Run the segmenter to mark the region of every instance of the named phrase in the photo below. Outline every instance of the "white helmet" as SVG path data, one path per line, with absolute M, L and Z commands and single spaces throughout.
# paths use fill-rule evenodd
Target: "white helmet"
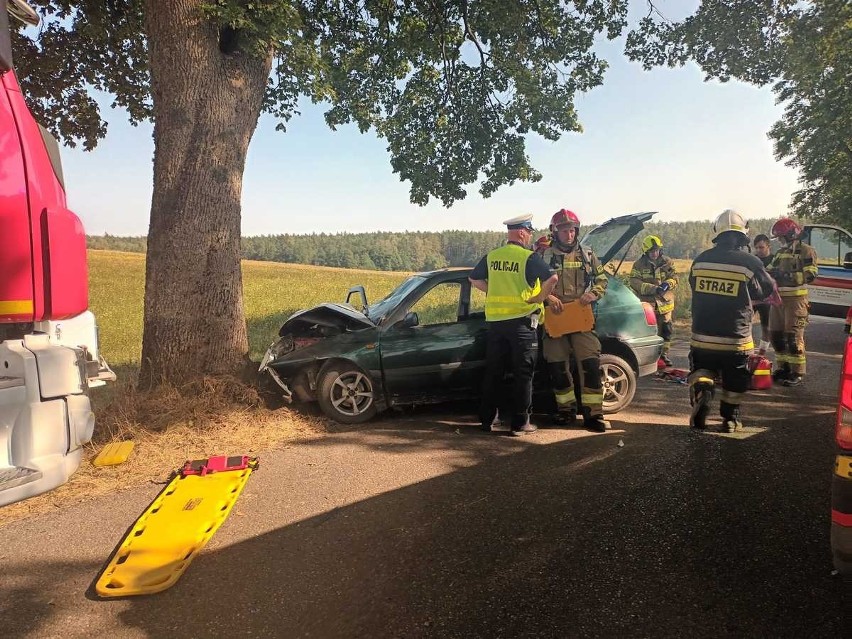
M 748 222 L 737 212 L 731 209 L 727 209 L 716 218 L 713 226 L 713 230 L 715 234 L 714 242 L 722 233 L 732 231 L 739 233 L 748 238 L 749 229 L 748 228 Z

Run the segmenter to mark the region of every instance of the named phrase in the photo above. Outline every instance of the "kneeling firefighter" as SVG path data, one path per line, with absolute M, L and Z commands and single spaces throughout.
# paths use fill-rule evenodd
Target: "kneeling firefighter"
M 721 377 L 720 413 L 727 433 L 742 429 L 740 418 L 740 403 L 749 386 L 751 374 L 747 367 L 749 355 L 753 352 L 752 327 L 753 315 L 752 300 L 762 300 L 773 292 L 773 282 L 760 259 L 744 250 L 749 246 L 748 225 L 740 214 L 732 210 L 725 210 L 714 222 L 714 247 L 696 256 L 690 271 L 689 281 L 692 292 L 692 328 L 689 383 L 691 408 L 690 427 L 704 430 L 711 401 L 715 393 L 715 379 Z
M 644 238 L 642 242 L 642 255 L 634 264 L 630 274 L 630 287 L 639 298 L 654 307 L 657 323 L 658 334 L 664 341 L 660 358 L 665 365 L 671 367 L 672 363 L 668 356 L 673 331 L 672 318 L 674 307 L 674 290 L 678 285 L 674 263 L 671 258 L 663 254 L 663 241 L 657 236 L 652 235 Z
M 602 411 L 603 393 L 600 366 L 601 344 L 594 330 L 571 333 L 554 338 L 544 333 L 543 351 L 554 390 L 557 407 L 554 424 L 563 425 L 573 422 L 577 415 L 577 400 L 569 363 L 572 354 L 576 360 L 586 427 L 596 432 L 604 432 L 607 426 Z M 550 226 L 552 237 L 551 246 L 544 250 L 542 257 L 558 277 L 557 283 L 545 302 L 546 312 L 562 313 L 564 303 L 578 300 L 581 305 L 589 305 L 600 299 L 605 293 L 608 281 L 602 266 L 592 250 L 580 245 L 578 235 L 580 222 L 575 213 L 562 209 L 552 216 Z

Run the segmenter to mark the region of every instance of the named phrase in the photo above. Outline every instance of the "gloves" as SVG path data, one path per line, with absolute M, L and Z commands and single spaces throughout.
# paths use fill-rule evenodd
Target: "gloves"
M 656 293 L 659 297 L 663 295 L 670 290 L 670 285 L 666 282 L 662 282 L 656 289 Z

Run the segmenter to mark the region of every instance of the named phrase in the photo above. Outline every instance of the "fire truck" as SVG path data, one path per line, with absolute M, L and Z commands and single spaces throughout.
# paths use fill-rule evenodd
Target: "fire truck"
M 65 483 L 82 462 L 83 446 L 91 440 L 95 422 L 89 398 L 90 390 L 116 378 L 100 354 L 95 316 L 88 309 L 88 277 L 85 233 L 79 217 L 67 208 L 58 144 L 48 131 L 35 121 L 25 102 L 13 68 L 10 17 L 37 26 L 39 18 L 25 0 L 0 0 L 0 230 L 0 412 L 0 506 L 39 494 Z

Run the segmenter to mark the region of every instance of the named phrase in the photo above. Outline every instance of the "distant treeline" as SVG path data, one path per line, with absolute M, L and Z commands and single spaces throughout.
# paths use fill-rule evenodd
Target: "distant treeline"
M 469 266 L 474 264 L 486 253 L 501 244 L 505 238 L 505 233 L 496 231 L 455 231 L 438 232 L 391 232 L 291 235 L 268 235 L 242 238 L 242 255 L 244 259 L 387 271 L 425 271 L 450 266 Z M 649 224 L 633 243 L 626 258 L 630 260 L 638 258 L 641 239 L 648 234 L 658 235 L 663 239 L 665 253 L 674 258 L 690 259 L 712 245 L 712 222 L 704 221 L 685 222 L 661 222 Z M 106 234 L 102 236 L 88 236 L 88 248 L 133 252 L 146 252 L 146 237 L 120 237 Z M 751 220 L 751 236 L 769 231 L 774 219 Z M 592 228 L 583 227 L 581 234 Z M 541 230 L 535 237 L 547 233 Z

